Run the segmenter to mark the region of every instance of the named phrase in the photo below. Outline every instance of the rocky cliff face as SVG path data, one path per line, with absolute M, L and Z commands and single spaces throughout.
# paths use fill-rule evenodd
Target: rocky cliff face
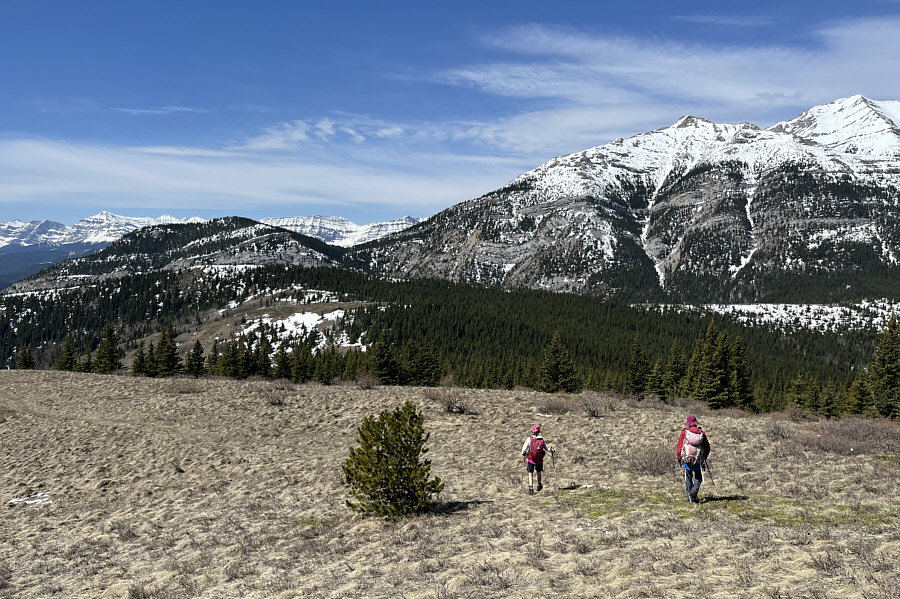
M 676 299 L 684 301 L 721 301 L 789 299 L 816 293 L 815 301 L 898 293 L 900 252 L 900 102 L 876 102 L 857 96 L 814 108 L 794 119 L 763 130 L 752 124 L 719 124 L 695 117 L 683 117 L 671 126 L 549 161 L 485 196 L 453 207 L 408 230 L 351 253 L 356 263 L 397 276 L 437 276 L 457 280 L 612 295 L 636 299 Z

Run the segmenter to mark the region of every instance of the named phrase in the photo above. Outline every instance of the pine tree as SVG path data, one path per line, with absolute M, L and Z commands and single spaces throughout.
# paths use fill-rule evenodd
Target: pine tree
M 77 370 L 80 372 L 94 372 L 94 367 L 92 353 L 89 349 L 85 349 L 85 357 L 84 361 L 79 363 Z
M 843 411 L 847 413 L 856 414 L 862 414 L 868 411 L 872 408 L 871 399 L 871 393 L 869 392 L 866 374 L 865 372 L 860 372 L 848 389 L 844 396 Z
M 881 416 L 896 417 L 900 416 L 900 322 L 895 315 L 889 322 L 880 337 L 868 371 L 868 386 L 872 396 L 873 409 Z
M 730 396 L 729 403 L 742 409 L 749 409 L 753 404 L 753 393 L 750 378 L 750 371 L 746 355 L 746 347 L 742 338 L 738 337 L 730 345 L 729 362 L 729 390 Z
M 198 338 L 195 342 L 185 361 L 184 369 L 187 374 L 197 377 L 201 376 L 205 374 L 204 357 L 204 353 L 202 345 Z
M 411 402 L 407 402 L 391 411 L 383 410 L 377 418 L 367 416 L 357 430 L 359 446 L 350 449 L 349 455 L 342 468 L 345 482 L 349 487 L 349 493 L 355 501 L 347 500 L 347 506 L 354 510 L 389 517 L 401 516 L 426 511 L 433 495 L 438 494 L 443 490 L 443 484 L 439 478 L 430 479 L 430 461 L 421 459 L 428 450 L 424 447 L 430 435 L 424 431 L 424 417 Z
M 159 364 L 157 358 L 157 352 L 153 342 L 149 342 L 144 370 L 144 374 L 148 377 L 154 378 L 158 376 L 159 368 Z
M 667 396 L 674 397 L 680 395 L 682 381 L 686 375 L 687 368 L 685 364 L 685 360 L 682 354 L 677 341 L 673 341 L 671 345 L 668 353 L 666 366 L 663 374 L 661 382 Z
M 273 374 L 275 378 L 282 379 L 291 379 L 291 357 L 287 351 L 287 342 L 282 341 L 276 354 L 274 362 L 274 370 Z
M 730 345 L 726 331 L 719 331 L 712 321 L 707 329 L 702 345 L 698 345 L 699 357 L 695 368 L 692 392 L 696 398 L 709 403 L 710 407 L 717 409 L 730 406 L 730 378 L 729 373 Z
M 145 350 L 145 345 L 143 340 L 141 340 L 133 358 L 132 365 L 132 373 L 134 376 L 147 375 L 147 358 Z
M 75 369 L 76 357 L 68 335 L 64 339 L 62 348 L 55 364 L 56 370 L 71 371 Z
M 820 413 L 821 405 L 821 389 L 816 381 L 806 374 L 802 374 L 792 380 L 788 393 L 788 397 L 792 404 L 802 408 L 813 413 Z
M 539 388 L 543 391 L 550 393 L 561 391 L 569 393 L 576 393 L 580 388 L 574 365 L 566 349 L 562 344 L 559 333 L 555 332 L 549 344 L 545 349 L 542 358 L 538 376 Z
M 645 391 L 648 393 L 654 394 L 664 398 L 666 397 L 666 389 L 663 384 L 663 368 L 658 360 L 651 368 L 646 377 Z
M 36 362 L 30 346 L 26 344 L 21 346 L 18 353 L 17 366 L 18 369 L 27 370 L 31 370 L 36 368 Z
M 441 376 L 441 363 L 439 355 L 433 345 L 427 344 L 421 345 L 411 341 L 405 349 L 406 379 L 407 384 L 422 386 L 437 386 Z
M 304 345 L 298 345 L 293 348 L 291 362 L 291 378 L 293 382 L 301 384 L 311 380 L 314 373 L 314 365 L 309 348 Z
M 400 381 L 400 363 L 393 348 L 388 344 L 386 332 L 383 330 L 377 342 L 373 345 L 371 353 L 371 369 L 374 376 L 378 379 L 381 384 L 388 385 L 397 385 Z
M 122 358 L 125 352 L 119 348 L 118 340 L 114 329 L 111 324 L 107 322 L 104 328 L 104 336 L 97 350 L 94 365 L 96 372 L 106 374 L 114 372 L 122 368 Z
M 206 371 L 211 374 L 216 374 L 218 370 L 219 348 L 218 339 L 214 337 L 212 346 L 210 352 L 206 359 Z
M 630 393 L 643 394 L 647 389 L 647 378 L 650 373 L 651 367 L 648 359 L 638 336 L 636 335 L 633 339 L 629 354 L 627 386 Z
M 172 325 L 168 323 L 162 330 L 159 342 L 156 348 L 156 356 L 157 369 L 156 376 L 164 377 L 173 375 L 181 371 L 182 368 L 181 361 L 177 353 L 177 346 L 175 340 L 176 334 Z

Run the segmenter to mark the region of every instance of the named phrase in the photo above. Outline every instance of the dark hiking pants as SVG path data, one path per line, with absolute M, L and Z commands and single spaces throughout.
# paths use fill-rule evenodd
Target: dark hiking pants
M 688 494 L 688 498 L 693 502 L 697 502 L 699 490 L 703 479 L 702 471 L 698 470 L 694 471 L 685 468 L 685 479 L 686 493 Z

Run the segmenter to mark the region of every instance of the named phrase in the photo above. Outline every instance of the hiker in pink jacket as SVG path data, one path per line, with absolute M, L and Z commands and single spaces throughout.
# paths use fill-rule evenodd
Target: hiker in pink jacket
M 703 463 L 710 453 L 710 443 L 695 417 L 692 413 L 687 418 L 678 440 L 676 448 L 676 459 L 684 468 L 686 492 L 690 503 L 699 503 L 698 493 L 703 479 L 702 471 Z
M 529 476 L 529 495 L 535 494 L 534 483 L 535 472 L 537 472 L 537 492 L 541 491 L 543 487 L 541 480 L 543 465 L 543 457 L 548 450 L 552 453 L 553 449 L 548 447 L 540 433 L 541 429 L 539 423 L 532 426 L 532 434 L 526 439 L 522 449 L 522 453 Z

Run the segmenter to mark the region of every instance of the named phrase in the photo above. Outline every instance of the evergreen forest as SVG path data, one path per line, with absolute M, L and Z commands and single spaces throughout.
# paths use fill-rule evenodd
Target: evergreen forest
M 394 281 L 350 270 L 270 265 L 243 269 L 164 271 L 107 280 L 94 285 L 48 293 L 0 296 L 0 358 L 7 367 L 114 372 L 123 368 L 124 350 L 132 351 L 131 373 L 144 376 L 194 375 L 251 376 L 331 383 L 365 377 L 383 384 L 437 385 L 448 380 L 467 387 L 496 388 L 528 387 L 553 392 L 574 392 L 585 389 L 705 400 L 713 408 L 736 407 L 759 412 L 794 406 L 828 416 L 855 413 L 900 416 L 897 322 L 880 331 L 873 328 L 830 333 L 798 329 L 789 334 L 763 325 L 745 326 L 728 318 L 668 308 L 644 308 L 590 296 L 484 286 L 426 279 Z M 310 290 L 329 294 L 349 307 L 336 328 L 326 333 L 311 331 L 286 337 L 264 327 L 206 346 L 177 347 L 176 337 L 245 304 L 304 303 Z M 357 348 L 345 349 L 329 343 L 339 335 Z

